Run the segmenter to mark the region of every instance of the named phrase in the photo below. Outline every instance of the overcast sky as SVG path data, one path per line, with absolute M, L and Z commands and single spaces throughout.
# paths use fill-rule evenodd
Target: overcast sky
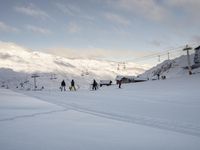
M 191 42 L 200 42 L 200 21 L 199 17 L 200 11 L 200 0 L 0 0 L 0 41 L 7 42 L 12 42 L 34 50 L 54 53 L 63 56 L 74 56 L 79 55 L 91 57 L 104 57 L 108 54 L 110 59 L 115 58 L 127 59 L 132 58 L 153 52 L 165 50 L 169 48 L 181 46 Z

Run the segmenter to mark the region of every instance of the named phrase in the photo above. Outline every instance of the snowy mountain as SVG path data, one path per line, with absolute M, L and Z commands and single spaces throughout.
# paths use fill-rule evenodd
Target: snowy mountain
M 139 75 L 140 76 L 146 78 L 153 79 L 157 78 L 157 74 L 160 74 L 160 76 L 166 76 L 168 78 L 180 77 L 183 76 L 188 75 L 188 68 L 187 70 L 188 63 L 186 54 L 172 60 L 166 60 L 154 67 L 144 72 L 143 74 Z M 194 74 L 199 73 L 200 73 L 200 67 L 196 68 L 195 67 L 192 71 Z M 191 54 L 190 57 L 191 65 L 194 65 L 194 54 Z
M 167 60 L 148 70 L 148 67 L 144 65 L 145 66 L 138 65 L 132 62 L 128 62 L 125 64 L 117 62 L 112 61 L 108 61 L 89 59 L 76 59 L 64 58 L 59 56 L 30 50 L 15 44 L 11 43 L 0 42 L 0 86 L 12 88 L 19 87 L 27 89 L 33 89 L 33 78 L 30 77 L 34 74 L 36 74 L 40 77 L 37 78 L 37 85 L 38 89 L 45 87 L 45 89 L 57 89 L 60 87 L 60 83 L 63 79 L 67 82 L 67 86 L 69 86 L 71 79 L 75 79 L 76 84 L 78 88 L 82 88 L 86 89 L 90 88 L 90 84 L 94 78 L 99 82 L 99 80 L 110 80 L 114 81 L 117 75 L 127 76 L 136 76 L 138 75 L 143 78 L 155 78 L 158 73 L 162 76 L 166 76 L 167 78 L 184 76 L 188 74 L 188 70 L 185 68 L 187 65 L 187 58 L 185 55 L 177 58 L 173 60 Z M 193 73 L 197 73 L 200 72 L 200 68 L 193 69 Z M 193 65 L 194 54 L 191 54 L 191 62 Z
M 124 64 L 119 64 L 118 62 L 89 59 L 71 59 L 40 52 L 32 51 L 18 45 L 11 43 L 0 42 L 0 76 L 1 82 L 8 84 L 13 84 L 16 86 L 20 83 L 29 82 L 29 84 L 24 84 L 30 88 L 33 84 L 33 79 L 31 79 L 31 75 L 36 72 L 40 76 L 38 79 L 38 88 L 43 86 L 51 88 L 55 88 L 59 87 L 60 81 L 64 79 L 69 83 L 71 79 L 75 79 L 76 83 L 82 88 L 87 88 L 94 78 L 98 81 L 102 79 L 113 80 L 115 79 L 116 75 L 137 75 L 143 72 L 148 67 L 144 66 L 140 66 L 135 64 L 131 62 Z
M 200 76 L 199 77 L 200 68 L 192 69 L 194 75 L 188 76 L 186 56 L 182 56 L 173 60 L 168 60 L 161 63 L 142 74 L 144 78 L 154 78 L 157 73 L 167 76 L 167 80 L 150 81 L 141 83 L 123 84 L 121 89 L 115 86 L 104 87 L 96 91 L 82 90 L 75 92 L 61 92 L 57 90 L 60 85 L 60 81 L 64 78 L 69 83 L 72 77 L 76 83 L 83 88 L 88 88 L 89 84 L 94 77 L 99 79 L 104 78 L 114 78 L 116 74 L 121 73 L 125 75 L 136 75 L 143 70 L 132 64 L 131 68 L 121 70 L 117 71 L 118 63 L 114 62 L 83 59 L 71 59 L 63 58 L 39 52 L 33 52 L 17 46 L 10 44 L 0 49 L 0 85 L 6 88 L 11 88 L 12 90 L 0 88 L 0 146 L 2 150 L 19 149 L 41 150 L 45 149 L 52 150 L 63 150 L 67 149 L 74 150 L 84 149 L 91 150 L 100 150 L 104 149 L 115 150 L 130 150 L 134 149 L 139 150 L 158 150 L 163 149 L 186 150 L 195 150 L 200 149 L 200 119 L 199 115 L 200 111 L 199 86 Z M 38 88 L 45 87 L 44 91 L 26 91 L 33 88 L 33 80 L 30 76 L 34 73 L 38 73 L 37 84 Z M 24 90 L 13 90 L 17 87 Z M 191 54 L 191 60 L 195 57 Z

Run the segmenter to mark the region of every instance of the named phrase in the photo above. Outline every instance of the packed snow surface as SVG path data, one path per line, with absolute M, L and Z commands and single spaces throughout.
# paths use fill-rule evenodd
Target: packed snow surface
M 74 150 L 86 149 L 89 150 L 100 150 L 104 149 L 113 150 L 147 150 L 158 150 L 162 149 L 171 150 L 196 150 L 200 149 L 200 96 L 199 92 L 200 74 L 195 75 L 156 81 L 149 81 L 141 83 L 123 84 L 122 89 L 118 89 L 116 85 L 108 87 L 104 87 L 96 91 L 83 90 L 79 90 L 75 92 L 45 91 L 23 91 L 21 90 L 11 91 L 7 89 L 0 89 L 0 148 L 3 150 L 42 150 L 46 149 L 51 150 L 67 150 L 65 149 Z

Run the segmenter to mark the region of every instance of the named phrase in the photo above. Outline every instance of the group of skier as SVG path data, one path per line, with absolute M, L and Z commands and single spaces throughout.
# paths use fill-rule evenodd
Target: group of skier
M 76 91 L 75 83 L 73 79 L 71 81 L 71 86 L 69 86 L 69 90 L 72 91 Z M 90 89 L 94 90 L 97 90 L 98 88 L 98 84 L 94 78 L 92 85 L 91 83 L 92 88 Z M 66 91 L 66 84 L 64 80 L 62 80 L 60 90 L 62 91 Z M 122 81 L 120 80 L 118 81 L 117 82 L 117 83 L 119 87 L 120 89 L 121 87 L 121 85 Z
M 73 79 L 72 78 L 71 85 L 69 88 L 70 91 L 74 90 L 75 92 L 76 90 L 75 83 Z M 66 91 L 66 84 L 64 80 L 61 82 L 61 88 L 60 86 L 61 91 Z

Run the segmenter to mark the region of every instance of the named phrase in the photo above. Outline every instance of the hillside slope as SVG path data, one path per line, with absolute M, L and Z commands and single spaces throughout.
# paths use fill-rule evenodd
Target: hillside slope
M 166 76 L 168 78 L 180 77 L 183 76 L 188 75 L 188 68 L 187 70 L 188 63 L 186 54 L 172 60 L 167 60 L 150 69 L 146 71 L 142 74 L 139 76 L 146 78 L 152 79 L 157 78 L 157 74 L 160 74 L 160 76 Z M 192 70 L 193 74 L 200 73 L 200 67 Z M 190 56 L 191 64 L 192 65 L 194 64 L 193 59 L 194 61 L 194 54 L 193 54 Z
M 143 66 L 139 66 L 132 62 L 126 63 L 126 69 L 121 63 L 118 71 L 118 62 L 89 59 L 71 59 L 40 52 L 32 51 L 12 43 L 0 42 L 0 76 L 1 82 L 18 82 L 15 85 L 20 82 L 25 82 L 30 79 L 32 83 L 31 74 L 35 73 L 39 74 L 38 82 L 40 87 L 43 85 L 47 87 L 52 86 L 56 88 L 60 85 L 55 85 L 53 84 L 58 83 L 59 84 L 62 79 L 65 79 L 68 83 L 71 79 L 75 79 L 82 88 L 87 84 L 91 83 L 93 79 L 99 80 L 104 79 L 114 80 L 117 75 L 137 75 L 143 72 L 147 67 Z

